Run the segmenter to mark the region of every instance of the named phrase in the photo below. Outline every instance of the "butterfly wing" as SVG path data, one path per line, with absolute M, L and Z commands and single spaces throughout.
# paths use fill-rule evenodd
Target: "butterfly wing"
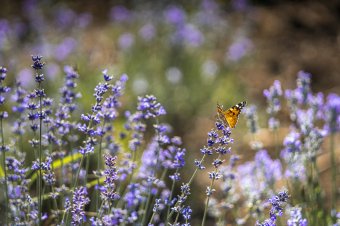
M 225 112 L 222 107 L 221 105 L 217 104 L 217 111 L 219 119 L 223 121 L 224 124 L 228 124 L 228 123 L 225 116 Z
M 246 104 L 246 102 L 244 101 L 232 107 L 225 111 L 218 105 L 218 112 L 220 119 L 222 114 L 222 119 L 225 123 L 226 121 L 230 127 L 233 128 L 236 126 L 239 116 L 239 115 Z

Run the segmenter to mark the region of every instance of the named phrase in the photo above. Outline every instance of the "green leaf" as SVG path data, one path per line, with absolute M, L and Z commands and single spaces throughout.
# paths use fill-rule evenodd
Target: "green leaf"
M 3 178 L 4 176 L 4 171 L 1 165 L 0 166 L 0 178 Z
M 87 186 L 85 187 L 90 188 L 98 184 L 98 180 L 96 179 L 97 180 L 93 180 L 85 185 Z M 103 183 L 105 179 L 105 177 L 101 177 L 100 179 L 99 177 L 99 184 L 103 184 Z

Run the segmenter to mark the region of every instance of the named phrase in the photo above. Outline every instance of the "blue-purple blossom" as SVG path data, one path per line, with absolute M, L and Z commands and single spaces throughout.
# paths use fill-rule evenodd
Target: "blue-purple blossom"
M 298 102 L 297 91 L 295 90 L 285 90 L 285 97 L 288 103 L 289 111 L 290 115 L 290 119 L 293 121 L 295 121 L 297 116 L 296 117 L 298 106 Z
M 77 45 L 78 44 L 76 39 L 69 37 L 68 37 L 61 41 L 57 46 L 56 44 L 54 52 L 55 57 L 58 61 L 62 61 L 64 60 L 76 49 Z
M 42 56 L 35 55 L 33 56 L 32 57 L 33 64 L 30 66 L 37 71 L 42 69 L 45 64 L 45 62 L 40 61 L 42 60 Z M 43 75 L 37 73 L 36 76 L 36 82 L 41 83 L 44 79 Z
M 313 108 L 313 112 L 315 115 L 316 113 L 319 118 L 323 116 L 319 115 L 321 114 L 321 109 L 323 108 L 317 109 L 315 108 L 320 107 L 321 107 L 323 101 L 323 97 L 319 94 L 315 96 L 312 95 L 310 86 L 311 80 L 311 74 L 307 73 L 308 72 L 299 71 L 297 81 L 297 88 L 293 90 L 289 90 L 289 89 L 285 91 L 285 96 L 288 102 L 288 105 L 290 109 L 290 116 L 293 121 L 295 121 L 297 116 L 297 112 L 301 105 L 309 105 Z
M 307 219 L 303 218 L 300 207 L 293 207 L 288 210 L 289 212 L 289 216 L 290 216 L 288 220 L 287 221 L 287 226 L 307 226 L 308 224 Z
M 284 140 L 283 144 L 284 146 L 284 150 L 282 151 L 293 153 L 297 152 L 301 152 L 302 146 L 301 140 L 301 135 L 295 131 L 291 131 L 286 137 Z
M 17 81 L 15 86 L 15 92 L 12 96 L 12 101 L 16 103 L 15 104 L 12 108 L 13 112 L 17 112 L 21 114 L 26 110 L 26 107 L 28 99 L 27 100 L 26 94 L 27 96 L 27 92 L 26 90 L 22 88 L 21 83 L 20 81 Z
M 110 12 L 110 18 L 114 21 L 120 22 L 129 21 L 127 20 L 131 19 L 132 13 L 126 7 L 121 5 L 116 5 L 118 6 L 113 7 Z
M 73 193 L 72 205 L 70 211 L 71 211 L 72 221 L 72 225 L 81 225 L 84 221 L 85 223 L 85 207 L 90 201 L 91 200 L 87 197 L 88 193 L 86 187 L 79 187 L 78 189 L 77 187 Z
M 139 205 L 140 205 L 141 201 L 144 199 L 142 195 L 142 187 L 140 184 L 132 183 L 128 185 L 127 189 L 128 191 L 124 197 L 124 202 L 125 200 L 128 209 L 132 209 Z
M 277 216 L 282 216 L 283 214 L 283 205 L 288 202 L 289 197 L 288 192 L 285 190 L 281 191 L 279 193 L 268 200 L 270 202 L 271 206 L 270 215 L 270 219 L 274 221 L 275 223 Z
M 249 53 L 253 48 L 253 44 L 251 40 L 247 38 L 243 37 L 242 38 L 238 38 L 228 49 L 227 53 L 226 54 L 227 59 L 233 62 L 239 61 L 241 59 Z
M 187 207 L 183 207 L 181 213 L 184 219 L 187 221 L 191 219 L 192 209 L 191 210 L 190 206 L 185 206 Z
M 325 130 L 332 134 L 337 132 L 340 131 L 340 96 L 339 96 L 336 94 L 332 93 L 327 96 L 327 101 L 325 105 L 325 116 L 326 114 L 325 123 Z
M 156 199 L 155 202 L 153 209 L 154 214 L 155 213 L 159 212 L 160 208 L 161 199 Z
M 118 44 L 120 48 L 120 49 L 125 50 L 127 50 L 132 47 L 135 41 L 135 40 L 134 36 L 130 33 L 125 33 L 123 34 L 119 37 Z
M 197 47 L 201 45 L 204 41 L 204 36 L 199 29 L 195 26 L 191 24 L 186 24 L 183 28 L 179 29 L 177 35 L 180 36 L 176 38 L 180 38 L 181 41 L 183 39 L 187 45 L 193 47 Z
M 185 11 L 181 8 L 177 6 L 173 5 L 171 6 L 170 6 L 165 10 L 164 15 L 165 19 L 168 23 L 173 25 L 178 26 L 182 25 L 185 21 L 186 20 L 186 16 Z
M 150 23 L 148 23 L 146 24 L 140 28 L 139 33 L 139 34 L 145 41 L 149 41 L 153 39 L 155 35 L 156 31 L 156 29 L 154 25 Z
M 252 134 L 255 134 L 258 130 L 258 123 L 257 110 L 255 105 L 250 105 L 245 108 L 244 113 L 247 119 L 247 124 L 248 128 Z
M 102 190 L 102 195 L 103 199 L 109 203 L 111 203 L 116 200 L 119 199 L 119 196 L 115 191 L 116 186 L 115 181 L 118 180 L 117 169 L 115 165 L 116 163 L 116 157 L 113 157 L 109 155 L 104 155 L 105 160 L 105 164 L 107 167 L 104 172 L 105 179 L 104 184 L 105 182 L 104 187 Z
M 298 74 L 297 83 L 297 87 L 298 99 L 300 104 L 306 104 L 309 102 L 311 95 L 311 90 L 310 86 L 311 80 L 311 74 L 303 71 L 299 71 Z
M 269 122 L 269 128 L 272 129 L 277 129 L 279 126 L 279 122 L 275 117 L 275 116 L 279 111 L 281 108 L 281 104 L 280 99 L 282 95 L 282 90 L 280 81 L 276 80 L 275 80 L 272 86 L 267 90 L 267 89 L 263 91 L 264 96 L 266 97 L 268 106 L 267 108 L 267 112 L 270 116 Z
M 268 219 L 264 220 L 264 221 L 260 223 L 261 222 L 256 222 L 256 226 L 276 226 L 276 223 L 270 219 Z
M 9 87 L 3 85 L 3 81 L 4 81 L 7 75 L 7 69 L 4 67 L 0 67 L 0 106 L 4 104 L 5 100 L 5 96 L 3 96 L 11 90 Z
M 271 159 L 266 150 L 259 150 L 254 157 L 254 161 L 250 161 L 242 164 L 237 167 L 237 173 L 239 185 L 242 190 L 247 196 L 251 198 L 256 197 L 256 198 L 261 197 L 261 195 L 265 193 L 274 186 L 277 181 L 281 179 L 282 176 L 281 165 L 280 161 Z
M 159 103 L 157 101 L 156 97 L 155 97 L 152 95 L 147 95 L 144 97 L 138 97 L 138 101 L 139 101 L 137 108 L 137 110 L 142 112 L 142 116 L 144 119 L 153 118 L 159 116 L 167 114 L 163 106 Z
M 271 197 L 268 201 L 271 205 L 270 214 L 270 218 L 267 219 L 261 223 L 257 222 L 256 225 L 257 226 L 276 226 L 276 221 L 278 216 L 282 216 L 283 214 L 283 209 L 284 205 L 288 202 L 289 196 L 286 190 L 283 190 L 278 193 L 278 194 Z
M 323 119 L 324 117 L 324 97 L 323 93 L 319 92 L 315 95 L 310 97 L 309 105 L 313 110 L 313 112 L 317 119 Z

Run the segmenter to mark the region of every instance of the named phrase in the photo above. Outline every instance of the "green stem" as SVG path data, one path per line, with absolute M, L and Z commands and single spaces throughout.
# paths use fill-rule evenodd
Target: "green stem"
M 151 184 L 148 191 L 148 196 L 146 204 L 143 209 L 144 211 L 143 217 L 141 223 L 142 221 L 142 225 L 145 225 L 146 217 L 148 213 L 148 206 L 150 205 L 151 197 L 151 188 L 152 184 Z
M 197 166 L 189 181 L 187 184 L 189 185 L 187 186 L 190 186 L 198 170 Z M 171 210 L 170 214 L 168 215 L 166 220 L 168 221 L 172 216 L 174 212 L 174 210 Z M 200 159 L 200 164 L 202 164 L 204 160 L 206 155 L 204 154 L 201 160 Z M 174 206 L 177 207 L 179 207 L 181 204 L 177 201 Z M 184 196 L 184 194 L 181 194 L 181 198 L 185 197 Z
M 73 155 L 71 146 L 69 143 L 68 147 L 69 145 L 68 153 L 71 154 L 72 164 L 74 164 L 74 155 Z M 74 176 L 73 167 L 71 164 L 71 178 L 72 180 L 70 181 L 74 181 Z
M 333 133 L 331 133 L 330 142 L 331 159 L 332 175 L 332 209 L 336 209 L 337 199 L 338 201 L 337 190 L 337 175 L 336 177 L 337 171 L 336 157 L 335 150 L 335 134 Z M 334 221 L 333 223 L 335 223 Z
M 100 137 L 99 147 L 97 159 L 97 173 L 99 174 L 101 169 L 101 165 L 102 151 L 102 137 Z M 99 187 L 98 187 L 96 193 L 96 211 L 98 210 L 99 204 L 99 197 L 100 193 L 99 191 Z M 100 182 L 100 179 L 98 175 L 97 181 L 97 185 L 99 186 Z
M 55 210 L 56 210 L 57 215 L 56 218 L 57 216 L 57 221 L 60 222 L 60 219 L 58 206 L 57 199 L 53 198 L 53 205 Z M 55 193 L 54 187 L 53 186 L 51 187 L 52 193 Z
M 164 181 L 164 179 L 168 171 L 168 169 L 165 169 L 162 174 L 161 177 L 161 179 L 159 180 Z M 154 211 L 149 221 L 148 225 L 152 224 L 153 219 L 155 214 L 155 213 Z M 158 190 L 156 195 L 153 197 L 158 197 L 159 195 L 159 190 Z M 154 201 L 154 199 L 150 199 L 152 200 L 151 203 L 155 202 Z
M 212 194 L 208 195 L 207 197 L 205 206 L 204 213 L 201 226 L 204 226 L 205 224 L 206 219 L 206 215 L 210 199 L 210 197 Z M 211 181 L 210 187 L 211 191 L 212 192 L 215 179 L 213 178 Z M 215 174 L 217 171 L 217 167 L 215 170 Z
M 170 211 L 170 205 L 172 198 L 172 197 L 174 190 L 175 184 L 175 180 L 173 180 L 171 188 L 171 190 L 169 198 L 169 205 L 167 207 L 166 220 L 165 225 L 168 225 L 168 218 Z M 178 172 L 178 169 L 177 167 L 175 174 L 179 173 Z
M 78 183 L 78 180 L 81 168 L 82 167 L 85 156 L 86 155 L 82 155 L 79 165 L 78 169 L 77 170 L 76 176 L 75 177 L 75 181 L 72 189 L 73 191 L 76 187 Z
M 158 165 L 160 152 L 159 139 L 160 138 L 158 129 L 155 129 L 157 142 L 156 153 L 156 163 L 155 165 L 152 173 L 154 178 L 156 177 L 156 173 L 158 169 Z M 142 225 L 145 225 L 147 218 L 149 206 L 151 202 L 151 196 L 152 198 L 151 190 L 152 184 L 151 182 L 149 189 L 148 196 L 145 208 L 144 207 L 145 212 L 142 219 Z M 159 122 L 157 118 L 156 119 L 156 124 L 154 125 L 159 125 Z
M 4 171 L 5 185 L 4 183 L 5 189 L 5 225 L 7 224 L 8 214 L 9 199 L 8 194 L 8 184 L 7 177 L 6 160 L 6 153 L 4 140 L 3 127 L 3 120 L 1 117 L 0 121 L 1 139 L 3 151 L 2 155 L 3 157 L 3 167 Z
M 149 224 L 149 225 L 152 224 L 153 220 L 154 217 L 156 212 L 153 212 L 153 213 L 150 219 Z
M 72 190 L 73 192 L 76 187 L 78 183 L 79 174 L 80 174 L 81 167 L 83 164 L 83 160 L 84 162 L 85 155 L 82 155 L 76 175 L 74 184 L 71 190 L 71 192 Z M 66 225 L 68 225 L 69 221 L 68 223 L 69 219 L 69 210 L 66 215 Z M 72 191 L 71 193 L 71 200 L 70 198 L 71 205 L 72 207 Z M 65 217 L 65 215 L 66 211 L 63 216 L 63 221 Z
M 86 185 L 88 176 L 89 165 L 90 159 L 90 155 L 87 155 L 85 161 L 86 161 L 85 164 L 85 172 L 84 185 Z
M 179 217 L 180 211 L 178 211 L 173 225 L 176 225 Z
M 42 171 L 41 167 L 42 161 L 42 98 L 40 94 L 39 99 L 40 115 L 39 120 L 40 124 L 39 129 L 39 166 L 38 189 L 38 193 L 39 197 L 38 204 L 39 211 L 38 213 L 39 225 L 42 225 Z M 41 89 L 41 83 L 39 83 L 39 89 Z
M 126 183 L 127 184 L 123 189 L 123 185 L 121 184 L 120 183 L 119 190 L 118 194 L 120 194 L 120 197 L 125 197 L 125 195 L 127 192 L 127 188 L 130 183 L 131 185 L 131 180 L 132 182 L 133 178 L 135 171 L 135 167 L 132 167 L 132 171 L 130 175 L 129 174 L 129 178 Z M 132 153 L 131 152 L 132 158 L 132 163 L 134 164 L 136 161 L 136 151 L 131 151 Z M 122 198 L 117 202 L 116 207 L 121 207 L 123 205 L 124 199 Z

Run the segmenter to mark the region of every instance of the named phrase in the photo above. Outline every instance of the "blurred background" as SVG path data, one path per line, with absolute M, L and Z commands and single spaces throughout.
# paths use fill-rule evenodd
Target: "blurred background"
M 238 0 L 136 1 L 131 0 L 123 1 L 42 1 L 30 0 L 18 1 L 2 0 L 0 14 L 0 65 L 7 66 L 10 84 L 20 79 L 26 88 L 34 87 L 33 71 L 30 67 L 32 54 L 44 55 L 47 94 L 52 97 L 64 79 L 63 66 L 68 65 L 75 67 L 80 74 L 79 89 L 82 94 L 82 110 L 88 111 L 92 100 L 93 89 L 96 83 L 102 79 L 101 71 L 107 68 L 110 73 L 117 76 L 125 72 L 129 77 L 126 93 L 123 98 L 123 110 L 133 110 L 137 102 L 137 95 L 154 94 L 167 110 L 164 120 L 172 126 L 175 134 L 182 137 L 190 159 L 200 156 L 199 150 L 206 142 L 206 134 L 214 125 L 217 101 L 226 108 L 244 100 L 258 106 L 260 127 L 267 127 L 263 93 L 277 78 L 281 81 L 283 88 L 295 88 L 297 71 L 303 70 L 312 74 L 312 88 L 314 92 L 340 93 L 340 38 L 339 34 L 340 18 L 340 2 L 335 0 L 323 1 Z M 233 149 L 243 155 L 244 160 L 252 158 L 247 133 L 245 118 L 241 117 L 238 127 L 233 132 L 235 142 Z M 258 137 L 269 151 L 273 145 L 272 141 L 267 139 L 268 131 L 262 129 Z M 195 182 L 203 186 L 208 185 L 208 176 L 200 175 L 204 179 Z M 278 153 L 270 153 L 274 156 Z

